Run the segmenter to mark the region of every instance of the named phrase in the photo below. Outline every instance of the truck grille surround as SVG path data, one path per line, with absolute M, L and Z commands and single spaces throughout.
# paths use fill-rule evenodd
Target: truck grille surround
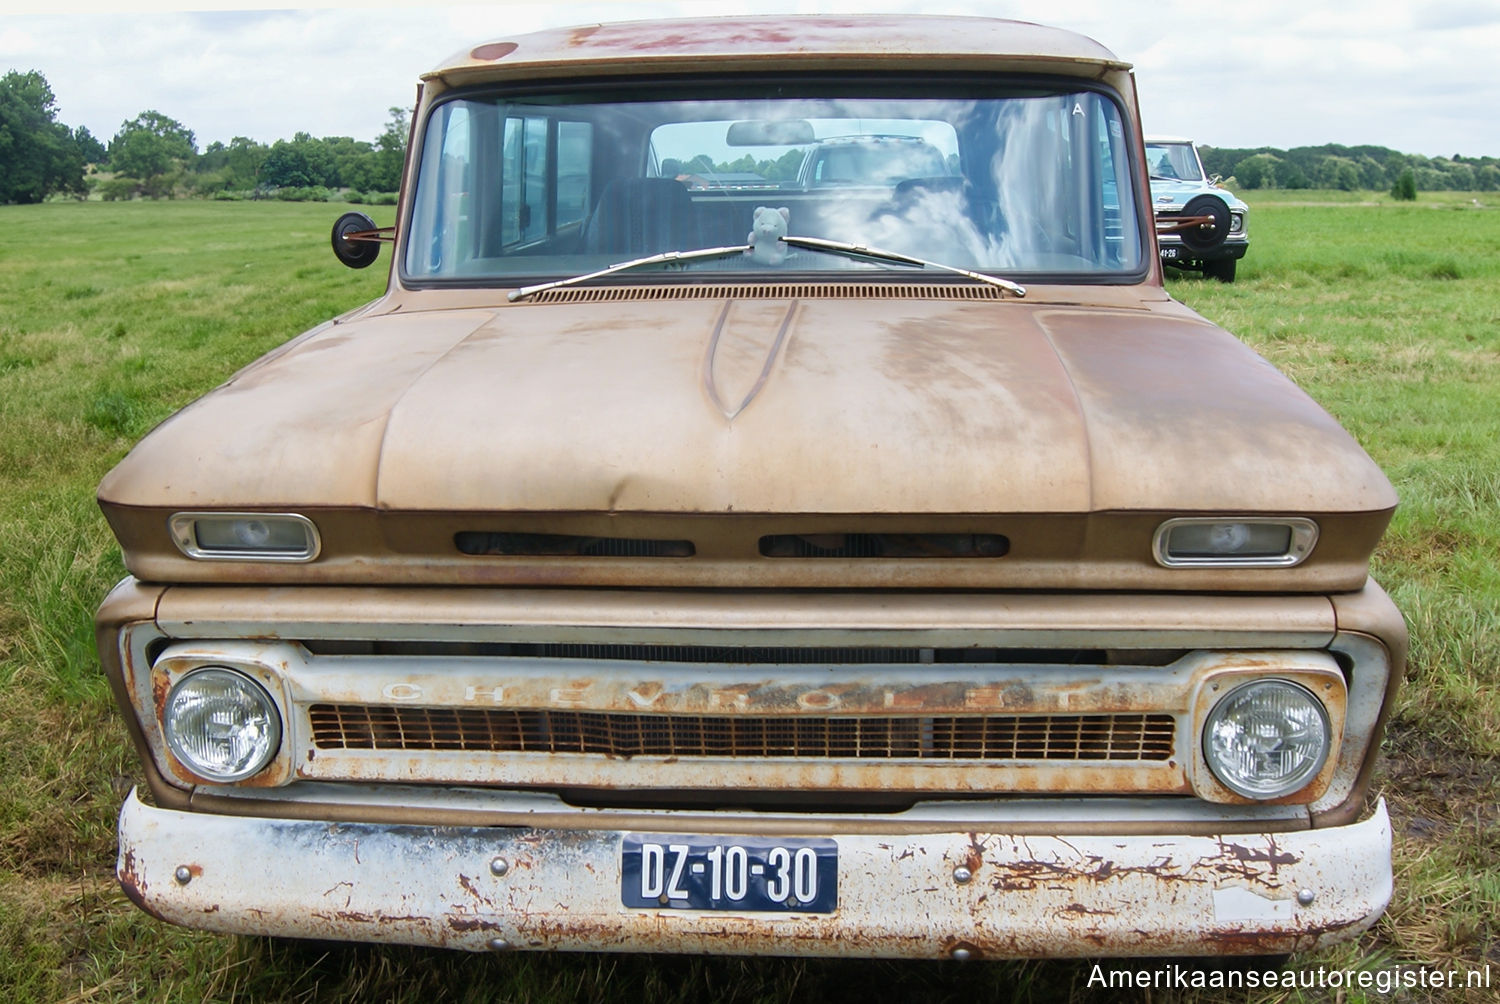
M 1206 707 L 1236 681 L 1276 674 L 1302 683 L 1327 700 L 1336 731 L 1342 720 L 1343 678 L 1328 653 L 1293 651 L 892 646 L 806 644 L 784 636 L 762 645 L 652 643 L 639 639 L 603 639 L 595 627 L 574 640 L 553 626 L 521 641 L 518 630 L 457 629 L 446 637 L 374 642 L 357 639 L 177 642 L 159 653 L 140 685 L 142 696 L 164 692 L 197 667 L 219 666 L 248 675 L 277 699 L 285 720 L 281 752 L 251 786 L 297 788 L 300 782 L 390 783 L 660 794 L 721 789 L 838 793 L 901 792 L 942 798 L 992 794 L 1193 795 L 1223 801 L 1202 770 L 1197 739 Z

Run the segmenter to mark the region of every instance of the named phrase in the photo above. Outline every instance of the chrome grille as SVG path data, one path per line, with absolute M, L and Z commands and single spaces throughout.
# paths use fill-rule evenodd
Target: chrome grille
M 644 756 L 759 758 L 786 757 L 884 760 L 913 759 L 1008 761 L 1166 761 L 1173 756 L 1175 720 L 1168 714 L 956 716 L 927 717 L 689 716 L 542 710 L 445 708 L 317 703 L 309 708 L 315 747 L 326 750 L 347 749 L 594 754 L 615 757 Z

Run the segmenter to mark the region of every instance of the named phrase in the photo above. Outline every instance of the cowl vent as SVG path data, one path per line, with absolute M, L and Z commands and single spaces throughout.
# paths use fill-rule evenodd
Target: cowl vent
M 553 289 L 527 298 L 522 304 L 550 304 L 634 301 L 744 299 L 895 299 L 996 301 L 1003 299 L 1005 294 L 999 288 L 983 285 L 900 283 L 808 283 L 721 285 L 666 285 Z

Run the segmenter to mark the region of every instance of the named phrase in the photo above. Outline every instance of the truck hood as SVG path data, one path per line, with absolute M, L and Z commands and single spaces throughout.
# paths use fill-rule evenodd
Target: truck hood
M 1219 197 L 1231 210 L 1248 211 L 1248 205 L 1231 192 L 1205 180 L 1193 182 L 1176 179 L 1152 178 L 1150 184 L 1153 206 L 1158 211 L 1178 211 L 1190 200 L 1201 194 L 1208 193 Z
M 817 298 L 555 303 L 369 316 L 316 330 L 247 369 L 155 430 L 100 484 L 101 501 L 122 506 L 193 508 L 361 507 L 390 511 L 744 513 L 1073 513 L 1114 510 L 1197 510 L 1215 512 L 1358 512 L 1390 509 L 1396 498 L 1384 476 L 1331 417 L 1245 345 L 1175 303 L 1120 310 L 1006 301 Z

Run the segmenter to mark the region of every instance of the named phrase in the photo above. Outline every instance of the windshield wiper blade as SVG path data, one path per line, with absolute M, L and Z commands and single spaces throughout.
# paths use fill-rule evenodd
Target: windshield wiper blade
M 962 268 L 895 252 L 846 242 L 799 236 L 787 236 L 780 239 L 786 244 L 811 250 L 845 254 L 886 262 L 938 269 L 967 277 L 1009 292 L 1019 298 L 1026 295 L 1026 288 L 1011 281 Z
M 681 251 L 668 251 L 629 261 L 618 263 L 601 270 L 568 278 L 516 289 L 508 293 L 508 301 L 515 302 L 549 290 L 583 283 L 640 267 L 668 262 L 723 257 L 744 253 L 750 250 L 750 245 L 741 245 Z

